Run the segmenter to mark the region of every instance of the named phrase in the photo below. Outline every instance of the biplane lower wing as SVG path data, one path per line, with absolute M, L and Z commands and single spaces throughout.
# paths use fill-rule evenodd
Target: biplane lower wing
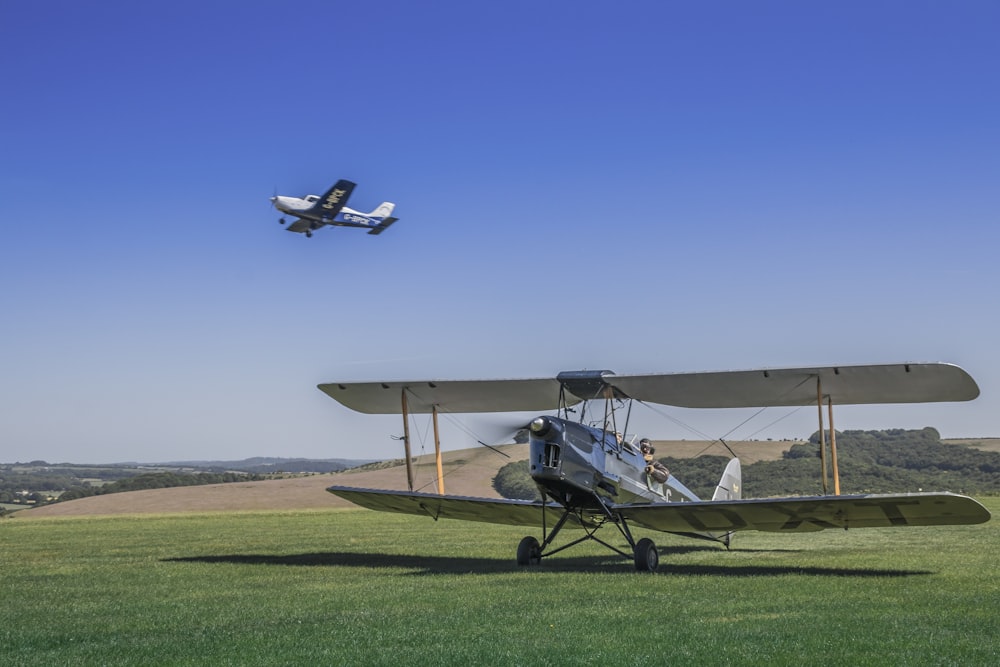
M 442 495 L 418 492 L 370 489 L 336 486 L 330 486 L 327 491 L 364 508 L 381 511 L 429 516 L 434 519 L 445 518 L 511 525 L 537 526 L 542 524 L 543 504 L 538 501 L 495 499 Z M 550 503 L 546 509 L 555 512 L 561 511 L 561 507 Z
M 613 510 L 634 523 L 655 530 L 680 533 L 701 532 L 730 532 L 744 530 L 755 530 L 771 532 L 807 532 L 835 528 L 856 528 L 953 525 L 984 523 L 990 519 L 990 512 L 973 498 L 950 493 L 918 493 L 889 495 L 861 495 L 695 502 L 613 506 Z
M 634 524 L 658 531 L 683 534 L 724 533 L 746 530 L 773 532 L 808 532 L 830 529 L 977 524 L 989 521 L 990 512 L 970 497 L 947 493 L 918 493 L 914 494 L 840 496 L 614 505 L 609 508 Z M 512 525 L 538 526 L 542 524 L 543 505 L 537 501 L 481 498 L 401 491 L 332 486 L 327 491 L 357 505 L 373 510 L 426 516 Z M 583 518 L 591 527 L 597 525 L 601 518 L 596 512 L 584 512 Z M 549 504 L 547 510 L 559 512 L 561 506 Z M 571 518 L 579 526 L 579 516 Z

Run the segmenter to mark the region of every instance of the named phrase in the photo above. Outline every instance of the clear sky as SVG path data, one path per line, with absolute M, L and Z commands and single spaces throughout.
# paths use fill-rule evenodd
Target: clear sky
M 983 395 L 972 403 L 839 409 L 837 429 L 936 426 L 945 437 L 999 436 L 1000 355 L 997 351 L 1000 220 L 1000 6 L 995 2 L 489 2 L 0 2 L 2 240 L 0 253 L 0 461 L 108 462 L 279 456 L 378 458 L 400 455 L 398 419 L 353 414 L 314 388 L 325 381 L 539 377 L 585 368 L 644 373 L 907 361 L 946 361 L 963 365 L 978 381 Z M 364 211 L 394 200 L 400 222 L 378 238 L 351 229 L 324 229 L 308 239 L 280 228 L 270 195 L 320 193 L 339 177 L 358 182 L 350 206 Z M 806 437 L 816 429 L 815 410 L 769 411 L 742 427 L 745 411 L 664 411 L 676 419 L 642 421 L 650 437 Z M 452 450 L 473 444 L 461 431 L 443 443 Z

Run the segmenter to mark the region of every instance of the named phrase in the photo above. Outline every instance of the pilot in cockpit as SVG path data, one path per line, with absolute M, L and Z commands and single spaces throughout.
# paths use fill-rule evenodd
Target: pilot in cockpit
M 665 483 L 670 475 L 670 471 L 663 463 L 658 460 L 654 460 L 653 456 L 656 451 L 649 439 L 645 438 L 640 440 L 640 450 L 646 463 L 645 473 L 658 483 Z

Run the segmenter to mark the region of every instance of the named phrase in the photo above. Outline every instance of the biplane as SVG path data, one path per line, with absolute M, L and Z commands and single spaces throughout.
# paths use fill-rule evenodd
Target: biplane
M 307 195 L 303 198 L 274 195 L 270 200 L 276 209 L 297 219 L 286 227 L 288 231 L 303 233 L 309 238 L 315 230 L 327 225 L 368 229 L 370 235 L 379 235 L 399 219 L 392 215 L 395 204 L 388 202 L 383 202 L 370 213 L 362 213 L 345 206 L 357 184 L 348 180 L 340 179 L 321 196 L 313 194 Z M 283 226 L 287 221 L 283 216 L 279 221 Z
M 991 513 L 972 498 L 947 492 L 880 495 L 840 495 L 833 413 L 834 405 L 968 401 L 980 395 L 978 385 L 962 367 L 943 363 L 903 363 L 670 374 L 620 375 L 604 370 L 563 371 L 554 378 L 388 382 L 337 382 L 318 385 L 322 391 L 349 408 L 367 414 L 402 414 L 409 491 L 399 491 L 330 486 L 328 492 L 373 510 L 475 521 L 539 527 L 542 539 L 526 535 L 516 549 L 516 563 L 527 566 L 590 539 L 633 561 L 637 571 L 655 572 L 660 556 L 651 538 L 634 539 L 633 526 L 730 545 L 734 533 L 747 530 L 792 533 L 835 529 L 972 524 L 988 521 Z M 824 496 L 743 499 L 740 461 L 734 456 L 726 467 L 710 501 L 700 499 L 669 472 L 655 467 L 649 450 L 626 437 L 633 401 L 689 408 L 731 408 L 817 405 L 820 428 Z M 437 416 L 440 411 L 456 413 L 545 411 L 529 422 L 529 473 L 540 491 L 541 500 L 490 499 L 445 494 Z M 409 418 L 411 414 L 432 414 L 438 476 L 438 494 L 414 491 L 410 449 Z M 613 525 L 628 544 L 628 552 L 597 535 L 601 528 Z M 560 546 L 554 545 L 563 528 L 583 529 L 583 534 Z M 835 488 L 829 495 L 827 470 L 831 468 Z M 828 413 L 830 446 L 824 428 L 824 409 Z

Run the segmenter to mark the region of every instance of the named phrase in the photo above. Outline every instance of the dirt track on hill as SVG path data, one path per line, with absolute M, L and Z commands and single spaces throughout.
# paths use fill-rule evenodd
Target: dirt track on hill
M 332 485 L 401 490 L 406 490 L 405 466 L 370 471 L 353 471 L 274 480 L 146 490 L 96 496 L 15 512 L 14 517 L 29 519 L 42 517 L 204 512 L 345 508 L 353 505 L 327 492 L 326 488 Z M 490 484 L 498 469 L 510 462 L 528 458 L 528 444 L 499 446 L 509 459 L 485 448 L 447 452 L 443 454 L 445 489 L 447 494 L 493 498 L 499 497 Z M 745 464 L 761 460 L 779 458 L 794 442 L 761 442 L 729 443 Z M 658 456 L 693 457 L 702 454 L 726 454 L 722 445 L 698 441 L 655 442 Z M 436 467 L 433 455 L 417 457 L 414 467 L 415 489 L 431 493 L 436 492 Z

